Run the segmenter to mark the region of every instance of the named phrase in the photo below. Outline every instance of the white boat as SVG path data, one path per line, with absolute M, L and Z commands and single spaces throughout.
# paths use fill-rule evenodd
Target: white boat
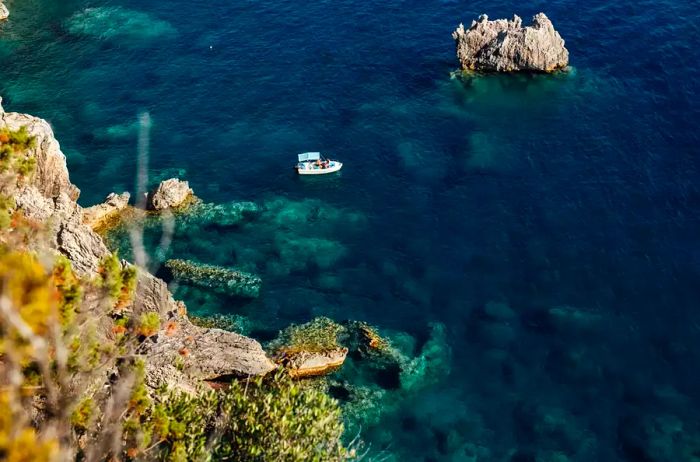
M 295 167 L 299 175 L 316 175 L 333 173 L 339 171 L 343 165 L 341 162 L 324 158 L 319 152 L 308 152 L 306 153 L 298 154 L 298 162 Z

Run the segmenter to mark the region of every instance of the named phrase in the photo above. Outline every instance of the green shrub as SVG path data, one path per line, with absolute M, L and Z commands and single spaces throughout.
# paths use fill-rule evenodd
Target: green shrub
M 5 229 L 9 227 L 12 221 L 12 213 L 16 205 L 13 197 L 2 194 L 0 194 L 0 230 Z
M 89 428 L 95 412 L 95 404 L 92 398 L 87 397 L 80 401 L 71 414 L 71 424 L 76 430 L 85 431 Z
M 36 168 L 36 159 L 32 156 L 26 154 L 26 150 L 36 147 L 36 138 L 28 133 L 27 128 L 23 126 L 14 131 L 4 128 L 0 129 L 0 172 L 4 173 L 9 170 L 21 176 L 29 175 Z
M 240 382 L 234 381 L 228 390 L 220 391 L 208 390 L 192 395 L 178 391 L 161 389 L 156 392 L 152 402 L 141 390 L 142 384 L 136 387 L 130 412 L 125 421 L 126 455 L 131 458 L 177 461 L 232 460 L 243 462 L 285 461 L 292 462 L 310 461 L 329 462 L 350 460 L 350 454 L 341 443 L 343 428 L 340 410 L 337 403 L 320 390 L 304 387 L 293 381 L 283 372 L 266 379 L 259 378 Z
M 152 336 L 157 333 L 160 328 L 160 317 L 158 313 L 152 312 L 148 312 L 141 315 L 139 319 L 138 334 L 143 336 L 148 337 Z
M 246 383 L 234 382 L 223 398 L 221 409 L 227 420 L 224 424 L 224 432 L 214 454 L 216 459 L 231 459 L 243 462 L 266 461 L 274 460 L 296 462 L 306 461 L 319 462 L 348 460 L 349 456 L 341 441 L 343 426 L 341 412 L 337 402 L 321 391 L 311 388 L 304 388 L 282 371 L 266 381 L 259 378 Z
M 53 282 L 59 294 L 59 312 L 61 319 L 61 323 L 64 329 L 71 325 L 75 318 L 76 312 L 82 299 L 83 292 L 81 282 L 74 274 L 72 268 L 70 261 L 64 256 L 59 256 L 54 264 L 53 273 Z
M 284 350 L 288 351 L 305 350 L 303 351 L 321 352 L 335 349 L 340 347 L 338 340 L 339 335 L 346 329 L 343 326 L 326 317 L 318 317 L 310 322 L 302 325 L 292 325 L 281 332 L 279 338 L 270 344 L 270 348 L 274 351 Z
M 122 265 L 117 254 L 115 253 L 107 256 L 102 259 L 98 270 L 99 277 L 97 283 L 105 290 L 107 294 L 114 302 L 114 308 L 118 311 L 125 307 L 131 302 L 137 283 L 137 273 L 136 268 L 129 264 Z

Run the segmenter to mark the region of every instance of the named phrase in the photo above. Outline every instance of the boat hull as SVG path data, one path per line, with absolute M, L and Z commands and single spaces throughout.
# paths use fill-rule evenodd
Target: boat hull
M 333 173 L 338 172 L 342 167 L 344 165 L 340 162 L 333 161 L 329 167 L 325 168 L 297 168 L 298 175 L 320 175 Z

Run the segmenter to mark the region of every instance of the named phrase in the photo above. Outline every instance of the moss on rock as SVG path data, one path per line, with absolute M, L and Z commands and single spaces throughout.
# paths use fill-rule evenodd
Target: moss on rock
M 262 281 L 258 276 L 229 268 L 202 264 L 193 261 L 185 260 L 174 259 L 166 261 L 165 265 L 172 273 L 175 278 L 182 282 L 210 289 L 223 294 L 251 298 L 255 298 L 259 296 Z

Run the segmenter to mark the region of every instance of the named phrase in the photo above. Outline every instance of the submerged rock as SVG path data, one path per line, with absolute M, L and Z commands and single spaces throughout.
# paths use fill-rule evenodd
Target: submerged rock
M 10 14 L 8 9 L 1 1 L 0 4 L 0 20 L 4 20 L 8 18 Z
M 107 196 L 104 203 L 87 208 L 83 210 L 83 223 L 89 226 L 93 229 L 101 228 L 113 220 L 128 206 L 130 195 L 127 191 L 121 194 L 112 193 Z
M 259 277 L 252 274 L 228 268 L 202 264 L 193 261 L 173 259 L 166 262 L 165 265 L 172 273 L 175 278 L 183 282 L 210 289 L 225 295 L 255 298 L 259 296 L 260 289 L 262 281 Z
M 158 19 L 146 13 L 119 7 L 90 7 L 76 13 L 66 22 L 66 28 L 72 34 L 110 40 L 126 39 L 137 43 L 141 41 L 154 39 L 167 36 L 174 36 L 176 32 L 175 28 L 168 22 Z
M 189 182 L 173 178 L 161 182 L 157 188 L 148 195 L 147 204 L 148 209 L 158 211 L 182 206 L 189 199 L 193 196 L 193 191 L 189 186 Z
M 531 25 L 523 27 L 521 18 L 515 15 L 512 20 L 501 19 L 490 21 L 486 15 L 481 15 L 467 30 L 462 24 L 453 32 L 452 36 L 456 43 L 457 54 L 462 70 L 506 72 L 524 71 L 539 72 L 551 72 L 568 67 L 569 54 L 564 41 L 543 12 L 533 16 Z
M 187 212 L 180 218 L 189 226 L 201 226 L 214 225 L 223 227 L 230 226 L 236 226 L 242 223 L 249 217 L 253 217 L 259 213 L 259 206 L 252 202 L 231 202 L 220 204 L 198 202 L 187 208 Z

